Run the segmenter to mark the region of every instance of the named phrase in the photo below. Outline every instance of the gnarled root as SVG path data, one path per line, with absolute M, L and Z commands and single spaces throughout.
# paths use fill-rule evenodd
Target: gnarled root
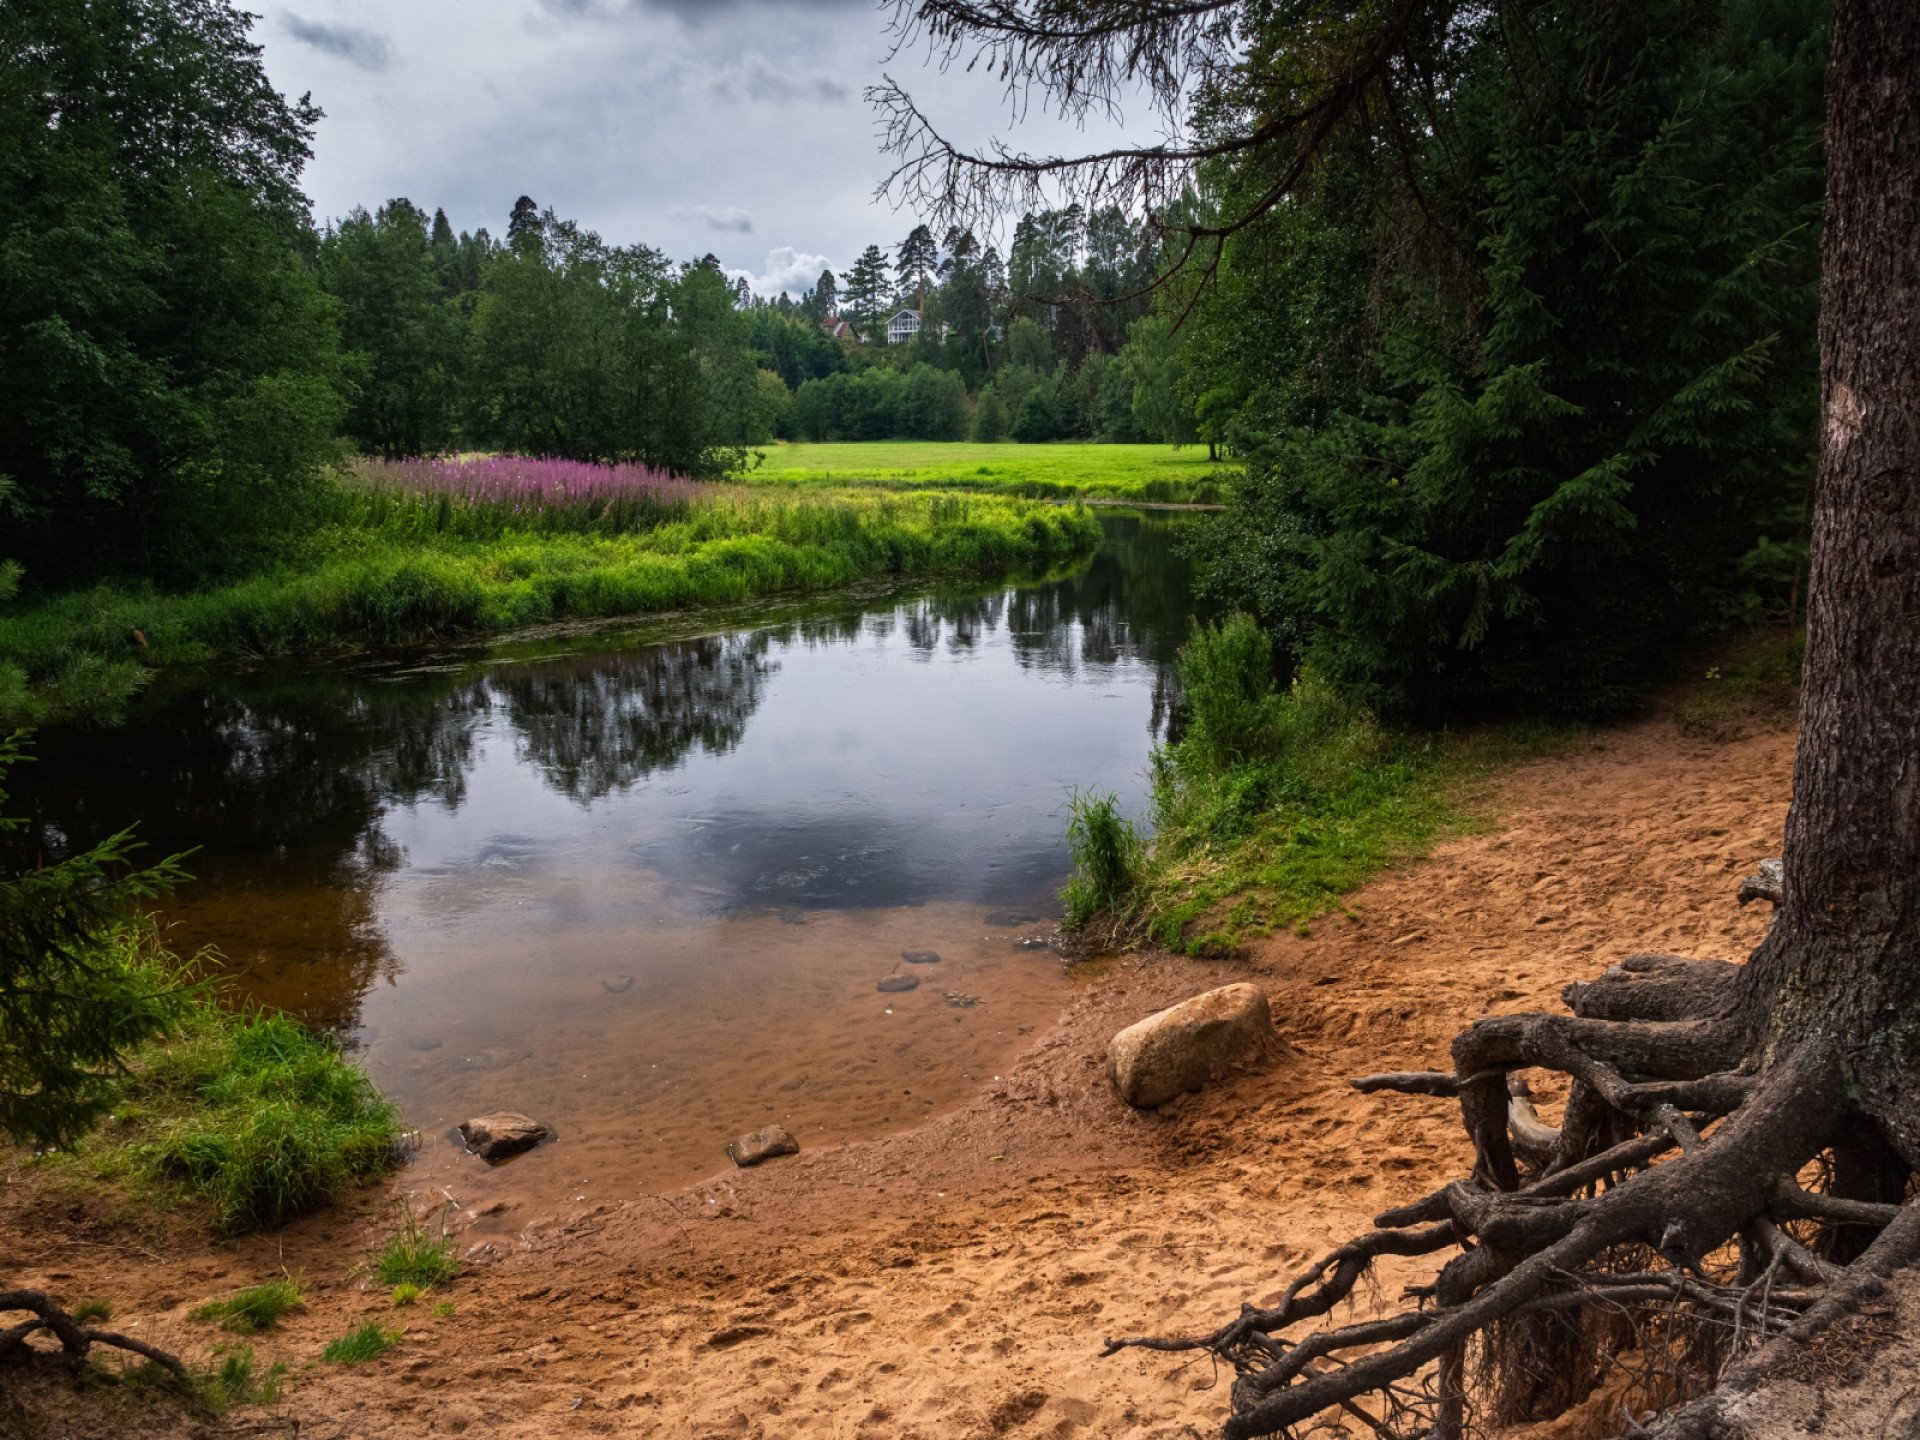
M 24 1348 L 28 1337 L 43 1330 L 52 1334 L 59 1342 L 64 1359 L 75 1368 L 84 1362 L 94 1344 L 114 1347 L 136 1354 L 161 1366 L 183 1381 L 189 1378 L 184 1364 L 174 1355 L 138 1339 L 78 1322 L 44 1292 L 33 1289 L 0 1290 L 0 1314 L 24 1311 L 34 1317 L 0 1330 L 0 1361 L 6 1360 L 14 1351 Z
M 1475 1024 L 1454 1042 L 1452 1071 L 1364 1076 L 1360 1090 L 1457 1096 L 1477 1155 L 1472 1176 L 1375 1218 L 1377 1229 L 1338 1248 L 1295 1278 L 1273 1308 L 1251 1308 L 1209 1336 L 1108 1340 L 1106 1349 L 1207 1350 L 1235 1367 L 1228 1440 L 1281 1433 L 1324 1412 L 1343 1412 L 1381 1439 L 1459 1440 L 1473 1411 L 1469 1356 L 1481 1357 L 1483 1419 L 1539 1418 L 1579 1399 L 1598 1377 L 1597 1356 L 1635 1348 L 1666 1366 L 1665 1383 L 1645 1403 L 1677 1409 L 1660 1435 L 1699 1440 L 1726 1434 L 1718 1401 L 1691 1399 L 1720 1379 L 1737 1387 L 1781 1347 L 1795 1344 L 1849 1305 L 1900 1257 L 1920 1255 L 1920 1202 L 1901 1204 L 1908 1172 L 1850 1104 L 1845 1058 L 1819 1037 L 1763 1049 L 1742 989 L 1746 967 L 1643 955 L 1566 994 L 1576 1014 L 1496 1017 Z M 1289 1329 L 1331 1314 L 1381 1256 L 1423 1256 L 1455 1249 L 1430 1282 L 1407 1290 L 1413 1308 L 1287 1338 Z M 1556 1071 L 1572 1085 L 1557 1127 L 1537 1113 L 1523 1071 Z M 1826 1183 L 1808 1190 L 1799 1178 L 1816 1161 Z

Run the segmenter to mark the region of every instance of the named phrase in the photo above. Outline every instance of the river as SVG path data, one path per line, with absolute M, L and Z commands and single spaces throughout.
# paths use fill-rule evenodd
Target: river
M 32 817 L 9 847 L 52 856 L 134 822 L 153 855 L 194 846 L 192 883 L 163 912 L 174 950 L 217 949 L 234 999 L 279 1006 L 344 1035 L 423 1137 L 405 1180 L 478 1204 L 493 1196 L 540 1204 L 621 1198 L 711 1174 L 731 1136 L 776 1120 L 813 1148 L 900 1128 L 967 1099 L 1057 1013 L 1077 983 L 1044 945 L 1070 863 L 1062 837 L 1073 790 L 1115 791 L 1136 818 L 1145 811 L 1149 752 L 1167 728 L 1191 601 L 1174 515 L 1106 512 L 1100 551 L 1075 574 L 1030 583 L 837 597 L 705 617 L 553 633 L 352 663 L 275 665 L 167 680 L 142 699 L 122 730 L 45 732 L 8 808 Z M 494 1173 L 461 1151 L 453 1129 L 463 1117 L 509 1107 L 551 1124 L 558 1140 Z M 907 993 L 875 988 L 896 974 L 919 982 Z

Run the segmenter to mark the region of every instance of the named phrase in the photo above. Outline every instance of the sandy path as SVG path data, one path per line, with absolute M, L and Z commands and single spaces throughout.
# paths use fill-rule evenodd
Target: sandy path
M 1269 1299 L 1292 1267 L 1362 1226 L 1373 1212 L 1464 1171 L 1467 1148 L 1450 1103 L 1356 1096 L 1344 1079 L 1365 1070 L 1443 1065 L 1450 1035 L 1473 1015 L 1553 1005 L 1560 986 L 1639 949 L 1724 958 L 1744 954 L 1767 918 L 1733 903 L 1739 876 L 1778 848 L 1789 785 L 1791 735 L 1772 732 L 1711 746 L 1653 721 L 1507 773 L 1493 787 L 1500 825 L 1374 883 L 1354 898 L 1355 917 L 1322 921 L 1310 937 L 1278 936 L 1238 963 L 1123 960 L 976 1100 L 920 1129 L 609 1207 L 587 1204 L 534 1224 L 509 1211 L 465 1236 L 481 1252 L 449 1294 L 456 1316 L 412 1315 L 402 1347 L 366 1368 L 305 1368 L 324 1341 L 385 1306 L 340 1271 L 382 1219 L 377 1203 L 232 1248 L 132 1252 L 77 1204 L 51 1232 L 33 1179 L 8 1185 L 0 1205 L 0 1267 L 74 1296 L 109 1293 L 144 1335 L 202 1352 L 209 1334 L 183 1317 L 192 1303 L 288 1264 L 313 1282 L 313 1306 L 260 1349 L 294 1364 L 294 1381 L 278 1409 L 241 1411 L 209 1433 L 256 1433 L 274 1417 L 308 1438 L 402 1435 L 784 1437 L 1182 1436 L 1213 1433 L 1224 1411 L 1224 1376 L 1157 1356 L 1096 1357 L 1106 1334 L 1212 1328 L 1245 1301 Z M 1101 1069 L 1105 1039 L 1122 1024 L 1203 988 L 1244 978 L 1267 988 L 1291 1052 L 1278 1067 L 1144 1116 L 1113 1099 Z M 52 1412 L 46 1435 L 191 1433 L 185 1422 L 35 1384 L 20 1387 Z

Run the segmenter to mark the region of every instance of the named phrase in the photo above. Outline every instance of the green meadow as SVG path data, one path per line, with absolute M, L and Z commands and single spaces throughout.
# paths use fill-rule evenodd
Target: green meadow
M 885 441 L 832 443 L 777 443 L 764 448 L 764 459 L 745 474 L 745 482 L 754 486 L 853 486 L 905 489 L 927 488 L 981 490 L 1034 498 L 1086 498 L 1142 503 L 1218 503 L 1224 501 L 1238 468 L 1229 462 L 1209 459 L 1205 445 L 1117 444 L 1065 442 L 1042 444 Z

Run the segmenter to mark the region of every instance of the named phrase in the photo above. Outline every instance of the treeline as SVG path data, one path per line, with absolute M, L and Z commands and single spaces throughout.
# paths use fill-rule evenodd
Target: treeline
M 1015 231 L 1011 266 L 957 229 L 937 244 L 926 226 L 915 226 L 892 261 L 870 245 L 844 287 L 830 269 L 799 297 L 757 298 L 742 280 L 727 280 L 714 257 L 679 267 L 646 246 L 614 247 L 522 196 L 499 244 L 484 231 L 455 235 L 443 211 L 431 217 L 404 198 L 351 215 L 319 237 L 320 282 L 341 304 L 342 336 L 359 380 L 345 428 L 363 450 L 394 457 L 464 445 L 592 459 L 635 459 L 696 475 L 736 469 L 747 447 L 773 439 L 1185 442 L 1197 438 L 1168 324 L 1145 312 L 1157 254 L 1144 229 L 1112 209 L 1084 225 L 1078 208 L 1024 217 Z M 889 340 L 888 319 L 906 310 L 914 315 L 911 339 Z
M 1464 11 L 1421 59 L 1420 93 L 1446 98 L 1427 114 L 1358 125 L 1332 138 L 1300 193 L 1231 237 L 1212 277 L 1178 284 L 1166 304 L 1195 307 L 1179 343 L 1200 424 L 1229 438 L 1250 464 L 1239 498 L 1202 545 L 1210 589 L 1264 622 L 1285 665 L 1319 675 L 1376 709 L 1432 717 L 1502 708 L 1589 714 L 1619 711 L 1702 636 L 1731 622 L 1766 619 L 1790 628 L 1803 584 L 1817 402 L 1816 319 L 1826 5 L 1820 0 L 1667 0 L 1611 10 L 1606 26 L 1590 25 L 1583 0 L 1548 0 L 1525 10 Z M 1207 170 L 1198 199 L 1206 219 L 1233 216 L 1272 183 L 1257 153 Z M 1282 73 L 1268 82 L 1248 72 L 1200 102 L 1236 114 L 1282 113 L 1293 103 Z M 1310 73 L 1316 59 L 1283 17 L 1262 32 Z
M 756 300 L 711 257 L 681 264 L 644 245 L 614 245 L 522 196 L 497 239 L 399 199 L 316 229 L 298 187 L 319 110 L 274 91 L 241 11 L 196 0 L 33 0 L 8 12 L 7 84 L 0 87 L 0 433 L 0 584 L 54 589 L 108 574 L 197 582 L 251 571 L 316 520 L 343 446 L 390 457 L 473 447 L 646 464 L 698 477 L 738 471 L 753 446 L 774 438 L 1182 438 L 1186 408 L 1164 339 L 1133 294 L 1158 263 L 1148 232 L 1116 211 L 1039 213 L 1020 222 L 1007 260 L 962 232 L 936 239 L 921 225 L 889 253 L 870 246 L 843 287 L 829 275 L 799 299 Z M 910 299 L 921 323 L 909 344 L 889 344 L 884 321 Z

